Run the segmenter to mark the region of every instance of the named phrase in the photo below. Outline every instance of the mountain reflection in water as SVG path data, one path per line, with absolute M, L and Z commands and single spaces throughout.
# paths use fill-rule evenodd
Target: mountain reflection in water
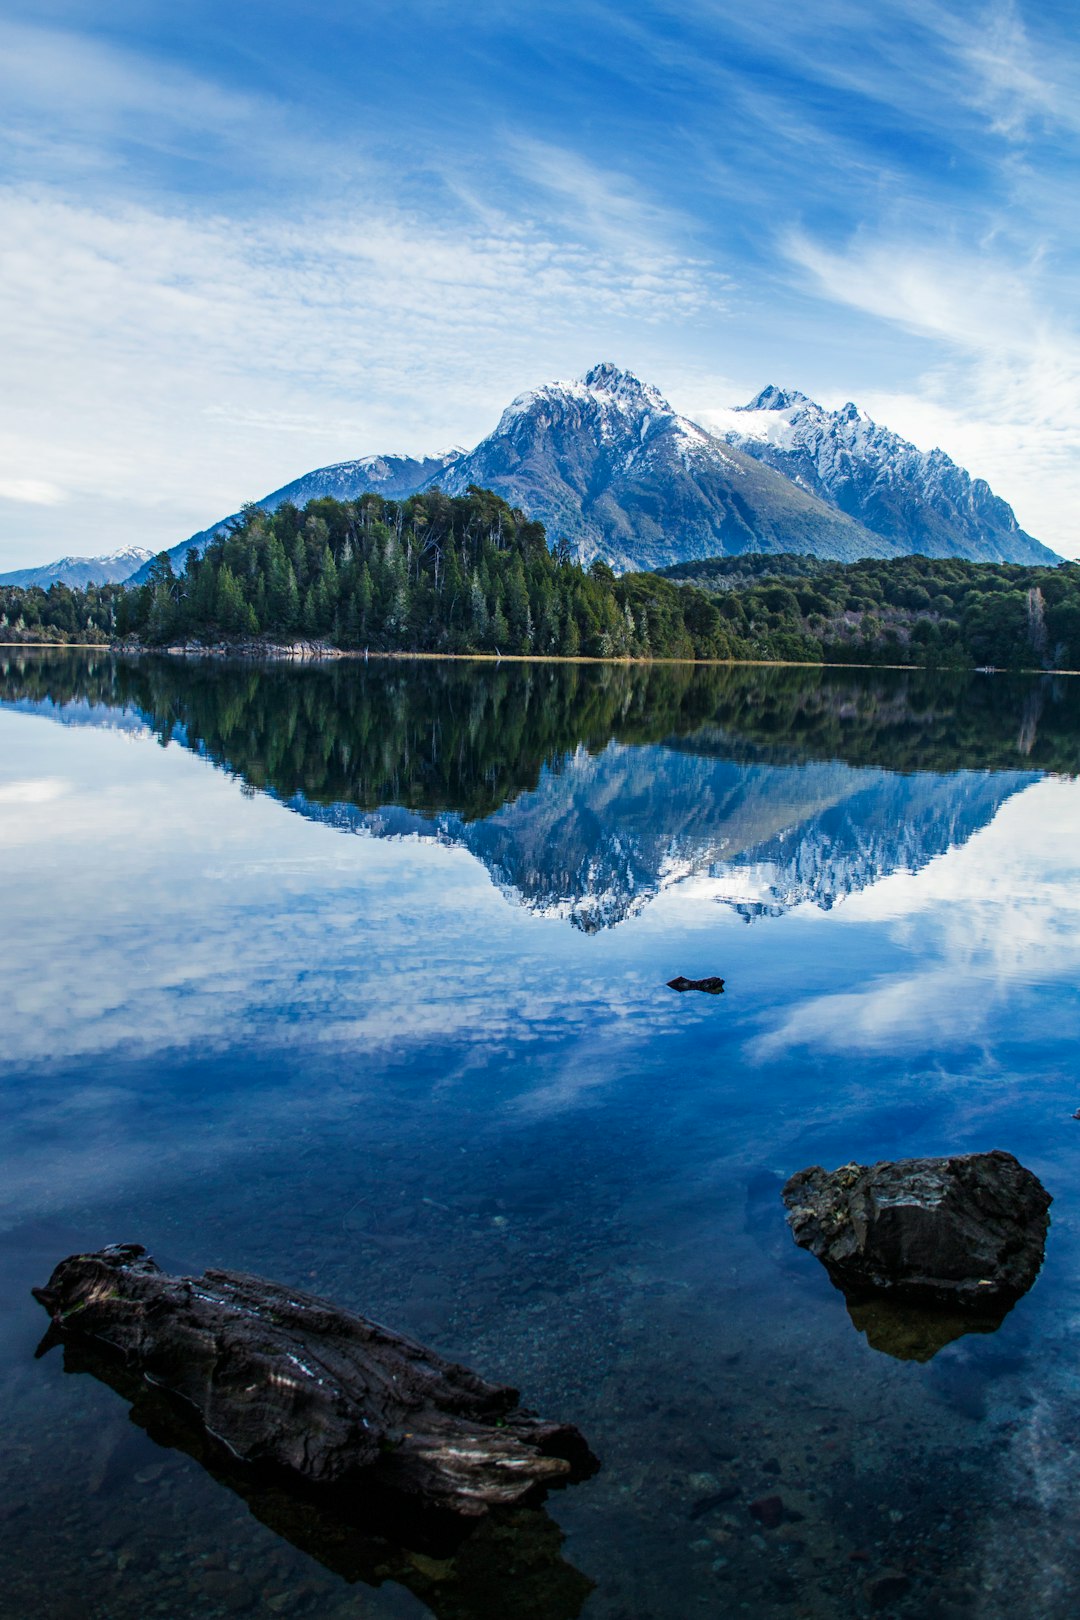
M 421 836 L 468 848 L 508 897 L 541 915 L 563 916 L 587 933 L 620 923 L 673 883 L 694 876 L 750 921 L 810 901 L 823 909 L 897 870 L 915 871 L 986 826 L 1006 799 L 1046 771 L 1074 775 L 1079 766 L 1076 689 L 1068 681 L 884 671 L 850 672 L 789 668 L 346 662 L 296 668 L 34 652 L 9 655 L 0 666 L 2 701 L 73 723 L 148 728 L 164 742 L 177 741 L 312 820 L 380 837 Z

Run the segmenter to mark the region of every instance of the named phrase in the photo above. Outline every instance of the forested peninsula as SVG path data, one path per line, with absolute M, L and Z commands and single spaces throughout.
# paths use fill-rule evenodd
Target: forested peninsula
M 407 653 L 917 664 L 938 667 L 1080 668 L 1080 564 L 1051 567 L 985 564 L 917 556 L 843 564 L 795 555 L 742 555 L 678 565 L 663 572 L 615 574 L 603 561 L 584 569 L 562 541 L 550 549 L 544 528 L 490 492 L 475 488 L 455 499 L 436 490 L 395 502 L 371 493 L 348 503 L 325 498 L 269 513 L 253 505 L 178 576 L 165 553 L 156 558 L 143 585 L 0 589 L 0 642 L 119 642 L 150 647 L 313 641 L 346 651 Z

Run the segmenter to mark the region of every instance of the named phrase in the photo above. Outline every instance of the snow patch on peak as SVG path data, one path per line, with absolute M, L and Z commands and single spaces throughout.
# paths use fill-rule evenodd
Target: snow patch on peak
M 771 384 L 762 389 L 746 406 L 734 408 L 744 412 L 769 411 L 785 411 L 797 406 L 815 404 L 806 395 L 797 390 L 780 389 Z
M 556 381 L 527 390 L 517 396 L 503 412 L 494 435 L 507 435 L 521 418 L 545 410 L 560 412 L 572 406 L 600 413 L 602 422 L 632 422 L 649 431 L 659 419 L 674 418 L 674 410 L 658 389 L 607 361 L 593 366 L 582 378 Z
M 662 414 L 673 415 L 673 409 L 656 387 L 642 382 L 635 374 L 620 368 L 613 363 L 604 361 L 594 365 L 580 380 L 580 386 L 599 398 L 627 412 L 655 411 Z
M 609 402 L 626 411 L 659 411 L 666 416 L 674 416 L 674 412 L 661 393 L 651 382 L 644 382 L 631 371 L 624 371 L 609 360 L 602 360 L 578 379 L 581 387 L 605 402 Z

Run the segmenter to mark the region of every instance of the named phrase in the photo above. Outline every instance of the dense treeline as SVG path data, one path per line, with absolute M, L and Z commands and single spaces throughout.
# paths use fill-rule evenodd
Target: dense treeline
M 0 642 L 107 644 L 116 638 L 118 607 L 126 593 L 123 584 L 91 585 L 80 591 L 57 582 L 48 591 L 36 586 L 29 588 L 0 586 Z
M 663 575 L 713 592 L 729 632 L 737 644 L 754 647 L 756 656 L 832 662 L 909 663 L 931 666 L 1080 669 L 1080 564 L 1045 567 L 976 563 L 915 555 L 845 564 L 789 555 L 719 558 L 677 565 Z
M 1061 678 L 881 670 L 849 672 L 819 668 L 663 665 L 384 663 L 353 661 L 292 665 L 22 651 L 0 655 L 0 701 L 115 708 L 142 720 L 165 742 L 176 740 L 238 775 L 253 788 L 327 804 L 347 803 L 369 811 L 392 803 L 428 815 L 451 809 L 468 818 L 488 815 L 582 746 L 597 754 L 610 743 L 658 743 L 733 761 L 784 764 L 826 759 L 895 770 L 1040 769 L 1069 774 L 1080 772 L 1080 683 Z
M 712 597 L 645 573 L 617 578 L 603 562 L 587 571 L 571 559 L 565 544 L 549 550 L 544 528 L 487 491 L 476 490 L 454 499 L 435 491 L 394 503 L 372 494 L 347 503 L 321 498 L 301 511 L 287 504 L 270 515 L 252 506 L 230 534 L 217 540 L 177 578 L 165 558 L 156 560 L 150 584 L 128 594 L 118 608 L 116 629 L 154 645 L 193 638 L 215 640 L 262 635 L 325 640 L 343 648 L 460 654 L 474 652 L 604 657 L 639 656 L 730 658 L 734 650 Z
M 268 514 L 253 506 L 179 576 L 162 553 L 144 586 L 0 590 L 0 641 L 125 641 L 147 645 L 305 639 L 376 652 L 485 653 L 608 658 L 693 658 L 1061 669 L 1080 667 L 1080 565 L 1021 567 L 917 556 L 843 564 L 796 556 L 739 556 L 682 564 L 661 573 L 615 575 L 602 561 L 585 570 L 562 543 L 549 550 L 543 527 L 489 492 L 475 489 L 459 499 L 434 491 L 395 503 L 371 494 L 345 504 L 328 498 Z

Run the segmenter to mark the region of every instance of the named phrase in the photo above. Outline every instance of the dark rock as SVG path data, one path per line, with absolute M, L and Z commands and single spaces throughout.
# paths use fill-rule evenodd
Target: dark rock
M 880 1611 L 907 1595 L 911 1588 L 911 1580 L 899 1572 L 880 1576 L 865 1583 L 864 1589 L 870 1609 L 874 1611 Z
M 870 1167 L 850 1163 L 831 1173 L 816 1165 L 791 1177 L 782 1192 L 795 1242 L 820 1258 L 835 1285 L 851 1297 L 889 1292 L 899 1298 L 983 1311 L 1012 1303 L 1030 1288 L 1042 1264 L 1051 1199 L 1036 1176 L 1006 1152 L 994 1152 L 878 1163 Z
M 197 1279 L 163 1274 L 139 1245 L 129 1244 L 71 1257 L 57 1266 L 46 1288 L 33 1291 L 53 1318 L 53 1336 L 108 1346 L 142 1377 L 191 1404 L 211 1433 L 241 1460 L 290 1470 L 316 1485 L 362 1480 L 440 1509 L 470 1516 L 483 1515 L 489 1507 L 535 1500 L 548 1487 L 582 1476 L 596 1466 L 581 1435 L 573 1426 L 543 1421 L 520 1409 L 516 1390 L 487 1381 L 400 1335 L 314 1296 L 240 1273 L 213 1269 Z
M 668 987 L 680 992 L 684 992 L 692 990 L 701 991 L 715 996 L 724 992 L 725 979 L 717 977 L 708 977 L 697 980 L 679 976 L 668 982 Z
M 766 1529 L 775 1529 L 782 1523 L 785 1515 L 784 1503 L 779 1495 L 772 1495 L 758 1499 L 751 1503 L 749 1511 L 752 1517 Z

